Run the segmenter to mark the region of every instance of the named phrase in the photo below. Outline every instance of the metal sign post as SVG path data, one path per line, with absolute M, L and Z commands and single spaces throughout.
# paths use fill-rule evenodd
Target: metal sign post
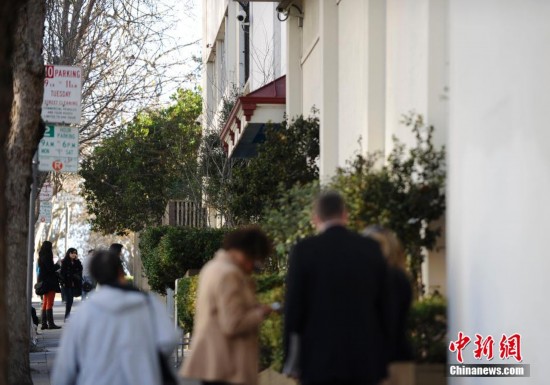
M 28 324 L 29 330 L 31 330 L 32 324 L 32 294 L 33 272 L 34 248 L 35 226 L 35 203 L 37 196 L 38 170 L 38 156 L 35 152 L 32 163 L 32 182 L 29 206 L 29 221 L 27 253 L 28 260 L 27 283 L 28 315 Z

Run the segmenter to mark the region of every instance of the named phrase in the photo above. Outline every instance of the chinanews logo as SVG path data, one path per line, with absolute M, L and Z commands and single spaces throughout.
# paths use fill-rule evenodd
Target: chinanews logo
M 475 333 L 475 340 L 459 330 L 457 339 L 449 342 L 449 351 L 456 354 L 456 359 L 459 364 L 452 364 L 448 365 L 447 375 L 453 377 L 530 377 L 530 365 L 523 363 L 522 349 L 521 346 L 522 339 L 520 333 L 515 333 L 508 335 L 502 334 L 498 341 L 498 345 L 492 335 L 483 336 L 479 334 Z M 468 353 L 471 349 L 466 348 L 474 348 L 471 352 L 475 360 L 484 360 L 491 361 L 494 363 L 464 364 L 464 355 Z M 505 363 L 495 363 L 497 354 L 499 361 L 509 361 Z M 498 347 L 498 352 L 494 349 L 496 344 Z M 472 345 L 469 344 L 473 341 Z

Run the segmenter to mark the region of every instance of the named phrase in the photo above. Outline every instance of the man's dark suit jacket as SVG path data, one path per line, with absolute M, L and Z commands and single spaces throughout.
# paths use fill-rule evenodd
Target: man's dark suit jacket
M 296 333 L 300 336 L 300 353 L 299 357 L 300 379 L 304 385 L 323 382 L 375 384 L 386 376 L 388 336 L 388 314 L 387 293 L 388 267 L 377 242 L 353 232 L 342 226 L 333 226 L 318 235 L 297 243 L 291 252 L 288 272 L 284 322 L 285 358 L 288 358 L 288 343 L 291 334 Z

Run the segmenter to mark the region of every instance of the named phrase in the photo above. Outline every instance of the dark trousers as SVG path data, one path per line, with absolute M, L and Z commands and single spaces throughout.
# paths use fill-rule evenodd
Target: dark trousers
M 33 324 L 37 326 L 39 324 L 39 320 L 37 316 L 36 309 L 33 307 L 31 307 L 31 315 L 33 323 Z
M 73 303 L 74 295 L 74 288 L 66 287 L 65 288 L 65 306 L 66 304 L 65 319 L 69 317 Z

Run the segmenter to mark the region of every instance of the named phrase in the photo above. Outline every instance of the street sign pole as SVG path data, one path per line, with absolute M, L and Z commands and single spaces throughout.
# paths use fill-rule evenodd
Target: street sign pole
M 38 170 L 38 153 L 35 153 L 32 161 L 32 182 L 29 206 L 29 218 L 28 241 L 27 255 L 28 259 L 27 284 L 27 298 L 28 312 L 27 317 L 29 330 L 31 330 L 32 324 L 32 294 L 33 272 L 34 251 L 35 225 L 36 218 L 35 217 L 35 204 L 37 196 Z
M 65 254 L 68 249 L 68 245 L 69 227 L 69 207 L 67 201 L 65 204 L 65 248 L 64 250 Z

